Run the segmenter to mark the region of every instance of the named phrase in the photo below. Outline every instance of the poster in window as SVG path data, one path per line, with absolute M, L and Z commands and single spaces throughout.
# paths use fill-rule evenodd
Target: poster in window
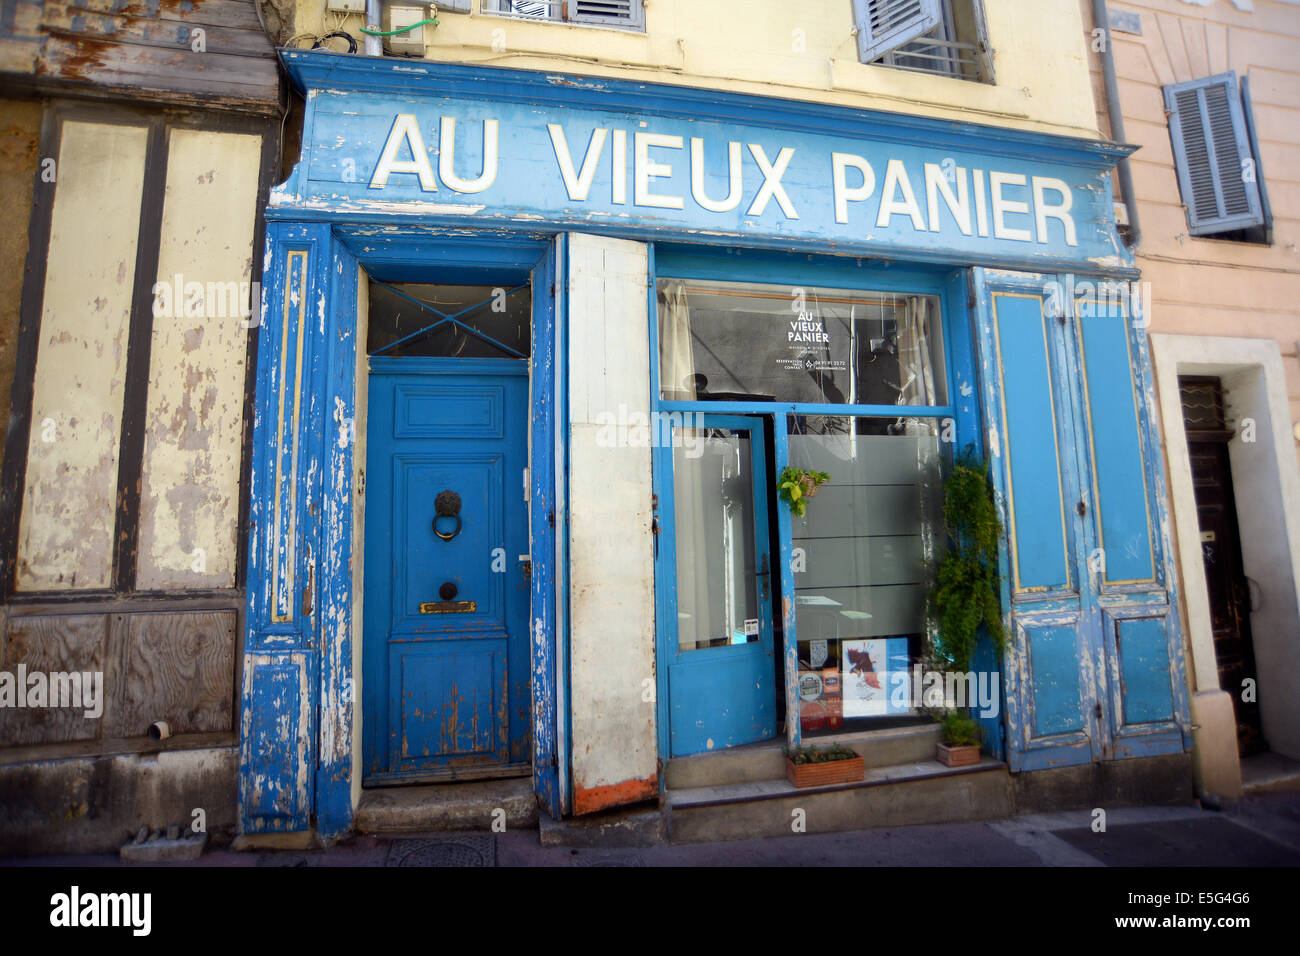
M 845 718 L 888 715 L 910 712 L 906 701 L 891 700 L 891 691 L 906 681 L 909 664 L 907 639 L 902 637 L 843 640 L 841 664 L 842 713 Z

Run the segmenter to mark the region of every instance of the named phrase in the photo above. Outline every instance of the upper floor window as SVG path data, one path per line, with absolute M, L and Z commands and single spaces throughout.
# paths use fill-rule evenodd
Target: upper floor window
M 1242 78 L 1240 85 L 1234 72 L 1168 86 L 1163 90 L 1178 181 L 1191 235 L 1263 243 L 1270 242 L 1271 215 L 1259 161 L 1259 152 L 1249 102 L 1248 79 Z
M 485 9 L 496 14 L 521 18 L 640 30 L 644 30 L 644 14 L 642 0 L 486 0 Z
M 860 61 L 913 71 L 986 82 L 993 81 L 981 0 L 853 0 L 853 5 Z

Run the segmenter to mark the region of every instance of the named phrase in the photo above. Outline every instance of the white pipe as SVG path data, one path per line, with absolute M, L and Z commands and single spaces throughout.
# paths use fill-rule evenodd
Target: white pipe
M 382 0 L 366 0 L 365 9 L 366 25 L 372 29 L 382 29 Z M 382 38 L 366 34 L 364 38 L 364 55 L 377 57 L 382 56 Z

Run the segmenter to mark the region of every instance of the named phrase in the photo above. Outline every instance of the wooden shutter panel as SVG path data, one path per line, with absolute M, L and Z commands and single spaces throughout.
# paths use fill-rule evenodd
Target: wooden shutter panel
M 869 63 L 932 30 L 940 24 L 943 0 L 852 0 L 860 62 Z
M 568 0 L 568 19 L 572 22 L 639 27 L 643 25 L 641 0 Z
M 1247 168 L 1255 170 L 1236 75 L 1228 73 L 1164 88 L 1165 104 L 1170 117 L 1170 133 L 1182 198 L 1188 211 L 1189 231 L 1194 235 L 1205 235 L 1264 224 L 1264 219 L 1256 175 L 1246 175 Z

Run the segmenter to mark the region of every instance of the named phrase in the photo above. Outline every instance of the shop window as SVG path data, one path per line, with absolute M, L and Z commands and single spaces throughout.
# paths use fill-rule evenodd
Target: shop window
M 367 336 L 367 350 L 370 355 L 394 357 L 525 358 L 531 354 L 531 295 L 529 287 L 392 284 L 371 280 L 369 289 L 370 315 Z
M 925 291 L 879 291 L 661 277 L 657 283 L 660 397 L 683 421 L 672 447 L 672 513 L 676 652 L 721 653 L 725 646 L 757 642 L 763 620 L 784 620 L 769 604 L 780 597 L 768 588 L 782 578 L 793 590 L 799 713 L 791 714 L 806 735 L 925 719 L 913 696 L 913 667 L 930 659 L 927 601 L 942 530 L 942 482 L 955 440 L 948 399 L 941 296 Z M 790 565 L 775 566 L 782 523 L 778 475 L 786 467 L 830 476 L 802 511 L 793 513 L 788 524 Z M 780 432 L 785 458 L 754 451 L 752 442 L 771 441 Z
M 519 18 L 584 24 L 640 30 L 644 29 L 644 15 L 642 0 L 488 0 L 492 5 L 486 9 L 500 15 Z
M 684 401 L 815 403 L 887 406 L 941 406 L 947 402 L 937 296 L 815 288 L 783 288 L 742 283 L 663 280 L 658 284 L 661 399 Z
M 263 136 L 218 121 L 209 129 L 201 118 L 151 118 L 103 109 L 58 109 L 49 117 L 56 160 L 39 187 L 50 198 L 48 226 L 35 222 L 34 237 L 48 227 L 48 239 L 31 253 L 38 265 L 24 292 L 24 335 L 15 376 L 15 398 L 5 458 L 4 549 L 6 593 L 217 591 L 236 587 L 241 547 L 239 530 L 251 318 L 253 248 L 261 180 L 267 177 Z
M 1227 73 L 1163 88 L 1179 187 L 1191 235 L 1261 243 L 1271 242 L 1271 217 L 1249 103 L 1248 81 L 1244 78 L 1239 86 L 1235 73 Z
M 854 0 L 853 6 L 860 62 L 975 81 L 992 82 L 985 30 L 982 0 Z
M 794 567 L 801 721 L 803 733 L 833 732 L 864 718 L 907 717 L 919 713 L 912 700 L 910 667 L 926 659 L 928 644 L 926 601 L 941 521 L 943 447 L 937 420 L 909 418 L 889 422 L 887 431 L 873 418 L 797 415 L 786 418 L 790 466 L 832 475 L 802 519 L 792 522 L 792 546 L 800 559 Z

